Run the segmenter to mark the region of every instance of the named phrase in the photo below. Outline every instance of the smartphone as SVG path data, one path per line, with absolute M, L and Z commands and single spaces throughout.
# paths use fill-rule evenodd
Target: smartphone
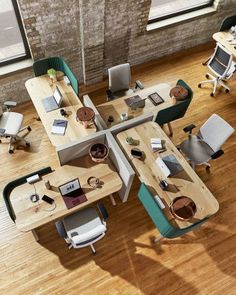
M 54 199 L 51 198 L 46 195 L 45 194 L 42 198 L 42 200 L 50 204 L 53 204 L 54 200 Z
M 142 158 L 143 154 L 142 151 L 141 151 L 137 149 L 131 149 L 131 155 L 134 157 L 138 158 Z

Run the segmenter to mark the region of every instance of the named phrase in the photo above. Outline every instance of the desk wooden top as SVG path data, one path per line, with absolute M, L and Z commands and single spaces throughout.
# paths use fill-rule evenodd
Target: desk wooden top
M 105 103 L 97 106 L 96 107 L 102 118 L 109 128 L 110 127 L 116 125 L 122 122 L 120 117 L 121 113 L 128 113 L 129 119 L 139 116 L 145 113 L 150 112 L 156 114 L 159 110 L 164 109 L 172 105 L 172 100 L 169 95 L 170 91 L 173 86 L 165 83 L 162 83 L 157 85 L 137 91 L 131 95 L 122 97 Z M 135 95 L 139 95 L 142 99 L 155 92 L 156 92 L 163 98 L 164 102 L 155 107 L 152 102 L 148 99 L 145 100 L 145 108 L 138 108 L 135 110 L 131 110 L 127 105 L 124 100 L 129 97 L 131 97 Z M 114 122 L 108 124 L 108 117 L 113 115 Z
M 140 180 L 150 187 L 153 193 L 159 195 L 166 207 L 164 211 L 167 216 L 176 227 L 183 228 L 193 224 L 200 219 L 210 216 L 218 211 L 219 207 L 218 202 L 194 171 L 164 132 L 159 126 L 159 125 L 153 122 L 148 122 L 117 134 L 118 141 L 134 168 Z M 167 151 L 160 154 L 160 157 L 166 156 L 172 154 L 174 154 L 179 163 L 181 164 L 184 170 L 176 175 L 166 178 L 157 165 L 155 161 L 158 156 L 158 152 L 153 152 L 151 148 L 150 138 L 160 138 L 165 141 Z M 168 208 L 172 200 L 179 196 L 189 196 L 196 204 L 197 208 L 197 212 L 195 215 L 193 220 L 188 222 L 176 220 L 170 214 Z M 132 157 L 130 151 L 135 146 L 128 145 L 125 140 L 129 135 L 140 142 L 136 147 L 145 153 L 145 157 L 144 161 Z M 160 179 L 165 179 L 169 185 L 169 191 L 163 191 L 159 186 Z
M 102 163 L 96 164 L 88 156 L 71 161 L 66 165 L 56 168 L 55 171 L 42 177 L 42 180 L 35 183 L 36 193 L 40 196 L 40 200 L 35 203 L 31 202 L 30 195 L 34 194 L 34 185 L 26 183 L 17 187 L 11 192 L 10 199 L 16 218 L 15 222 L 18 229 L 22 231 L 29 231 L 47 223 L 72 213 L 117 191 L 122 187 L 122 182 L 118 174 L 109 159 L 107 159 Z M 58 190 L 58 186 L 78 177 L 82 188 L 88 200 L 68 210 L 63 199 Z M 94 189 L 87 184 L 87 179 L 92 176 L 94 176 L 100 179 L 100 181 L 104 183 L 101 188 Z M 55 200 L 54 204 L 50 205 L 41 200 L 44 193 Z M 49 180 L 52 186 L 51 190 L 47 190 L 43 182 Z
M 221 44 L 236 57 L 236 40 L 231 33 L 224 31 L 222 32 L 218 32 L 214 34 L 213 35 L 213 39 Z M 230 41 L 231 40 L 233 41 Z
M 83 107 L 83 105 L 75 93 L 70 85 L 66 85 L 65 80 L 57 81 L 52 84 L 48 75 L 44 75 L 37 77 L 33 78 L 26 81 L 25 85 L 33 103 L 42 122 L 46 131 L 51 142 L 54 146 L 58 146 L 69 143 L 75 140 L 89 135 L 96 132 L 96 127 L 93 123 L 86 130 L 81 123 L 76 120 L 76 112 L 79 108 Z M 61 107 L 70 115 L 67 117 L 63 117 L 60 113 L 60 109 L 55 110 L 50 112 L 46 112 L 42 103 L 42 100 L 47 97 L 52 96 L 57 85 L 63 96 L 63 101 Z M 64 135 L 59 135 L 51 134 L 52 125 L 55 119 L 63 119 L 68 120 L 67 127 Z

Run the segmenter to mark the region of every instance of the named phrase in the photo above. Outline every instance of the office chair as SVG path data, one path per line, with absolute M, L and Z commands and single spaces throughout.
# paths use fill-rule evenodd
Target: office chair
M 171 137 L 173 134 L 172 125 L 169 123 L 180 118 L 184 117 L 185 114 L 191 101 L 193 96 L 193 92 L 191 88 L 182 80 L 178 80 L 176 85 L 180 85 L 188 90 L 188 94 L 186 98 L 182 101 L 180 101 L 173 105 L 169 107 L 159 111 L 156 116 L 155 121 L 157 123 L 162 127 L 164 124 L 168 124 L 169 131 Z
M 69 245 L 69 249 L 74 248 L 80 248 L 90 246 L 93 254 L 97 254 L 93 244 L 104 237 L 107 229 L 105 220 L 108 218 L 108 214 L 103 204 L 99 203 L 98 206 L 99 211 L 103 219 L 100 218 L 95 208 L 89 207 L 81 210 L 71 215 L 67 216 L 61 221 L 56 222 L 56 227 L 59 234 Z
M 219 28 L 218 32 L 220 32 L 230 30 L 231 27 L 236 25 L 236 15 L 231 15 L 233 16 L 227 17 L 222 21 L 222 22 Z M 206 61 L 201 64 L 204 65 L 204 66 L 208 64 L 208 63 L 211 58 L 211 55 Z
M 11 101 L 7 101 L 3 104 L 7 107 L 7 111 L 3 112 L 2 107 L 0 107 L 0 138 L 10 138 L 9 146 L 8 149 L 9 153 L 13 153 L 14 151 L 13 144 L 16 140 L 20 140 L 25 142 L 26 146 L 29 148 L 30 144 L 29 142 L 25 140 L 25 138 L 18 135 L 22 131 L 27 129 L 30 133 L 32 127 L 28 126 L 22 128 L 23 116 L 22 114 L 10 111 L 12 107 L 16 106 L 16 102 Z M 0 139 L 0 143 L 2 142 Z
M 177 228 L 174 226 L 172 224 L 158 204 L 155 200 L 153 195 L 149 190 L 146 184 L 142 182 L 138 192 L 138 197 L 150 217 L 160 233 L 160 235 L 152 241 L 155 243 L 159 242 L 161 239 L 166 238 L 170 239 L 174 238 L 179 237 L 189 232 L 194 230 L 199 227 L 208 220 L 208 218 L 204 218 L 204 219 L 198 221 L 192 225 L 184 228 Z
M 209 61 L 207 65 L 208 67 L 213 73 L 216 77 L 208 73 L 206 74 L 206 78 L 212 78 L 209 80 L 203 81 L 198 84 L 198 87 L 201 88 L 203 83 L 204 84 L 209 83 L 213 84 L 213 91 L 209 94 L 213 97 L 215 95 L 216 89 L 218 84 L 223 87 L 225 88 L 225 92 L 227 93 L 231 90 L 230 89 L 224 82 L 224 80 L 227 80 L 231 78 L 231 77 L 234 73 L 236 69 L 236 64 L 233 60 L 233 57 L 231 53 L 226 50 L 221 44 L 217 43 L 214 53 Z
M 75 75 L 69 66 L 66 62 L 62 57 L 49 57 L 51 58 L 46 58 L 35 61 L 34 60 L 33 67 L 34 73 L 36 77 L 42 75 L 47 74 L 47 70 L 51 68 L 55 69 L 56 71 L 60 71 L 64 73 L 68 78 L 70 82 L 73 89 L 78 96 L 79 92 L 79 84 L 77 79 Z
M 124 96 L 128 95 L 132 95 L 134 93 L 134 89 L 130 89 L 131 77 L 130 63 L 126 63 L 125 64 L 121 64 L 108 69 L 109 83 L 109 88 L 110 89 L 106 90 L 107 94 L 107 99 L 108 101 Z M 135 83 L 135 91 L 137 88 L 142 89 L 144 88 L 144 87 L 141 82 L 138 79 Z
M 181 152 L 186 155 L 187 158 L 190 162 L 194 170 L 196 165 L 200 165 L 202 164 L 206 165 L 206 169 L 209 170 L 211 165 L 207 162 L 212 159 L 216 159 L 224 153 L 221 147 L 234 131 L 234 130 L 226 121 L 216 114 L 214 114 L 201 126 L 197 135 L 192 135 L 192 131 L 196 126 L 193 124 L 187 126 L 183 129 L 187 134 L 189 132 L 188 139 L 182 142 L 178 147 Z

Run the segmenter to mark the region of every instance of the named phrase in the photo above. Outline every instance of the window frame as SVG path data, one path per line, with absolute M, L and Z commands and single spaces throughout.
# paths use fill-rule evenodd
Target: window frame
M 17 1 L 11 0 L 16 17 L 18 25 L 22 39 L 24 46 L 25 51 L 25 55 L 18 57 L 14 57 L 9 59 L 2 62 L 0 60 L 0 66 L 4 66 L 7 65 L 30 58 L 31 56 L 31 55 L 25 32 L 24 29 L 23 24 L 18 6 Z
M 160 17 L 153 17 L 153 18 L 148 20 L 148 24 L 151 24 L 160 21 L 168 19 L 189 13 L 195 11 L 209 7 L 213 6 L 215 0 L 211 0 L 211 2 L 207 4 L 196 6 L 198 7 L 194 7 L 187 9 L 186 9 L 182 11 L 176 12 Z

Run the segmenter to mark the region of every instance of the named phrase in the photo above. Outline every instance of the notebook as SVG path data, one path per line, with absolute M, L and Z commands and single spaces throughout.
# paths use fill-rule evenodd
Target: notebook
M 64 135 L 65 133 L 66 128 L 67 126 L 67 122 L 69 121 L 63 120 L 54 120 L 53 125 L 51 131 L 52 134 L 60 135 Z

